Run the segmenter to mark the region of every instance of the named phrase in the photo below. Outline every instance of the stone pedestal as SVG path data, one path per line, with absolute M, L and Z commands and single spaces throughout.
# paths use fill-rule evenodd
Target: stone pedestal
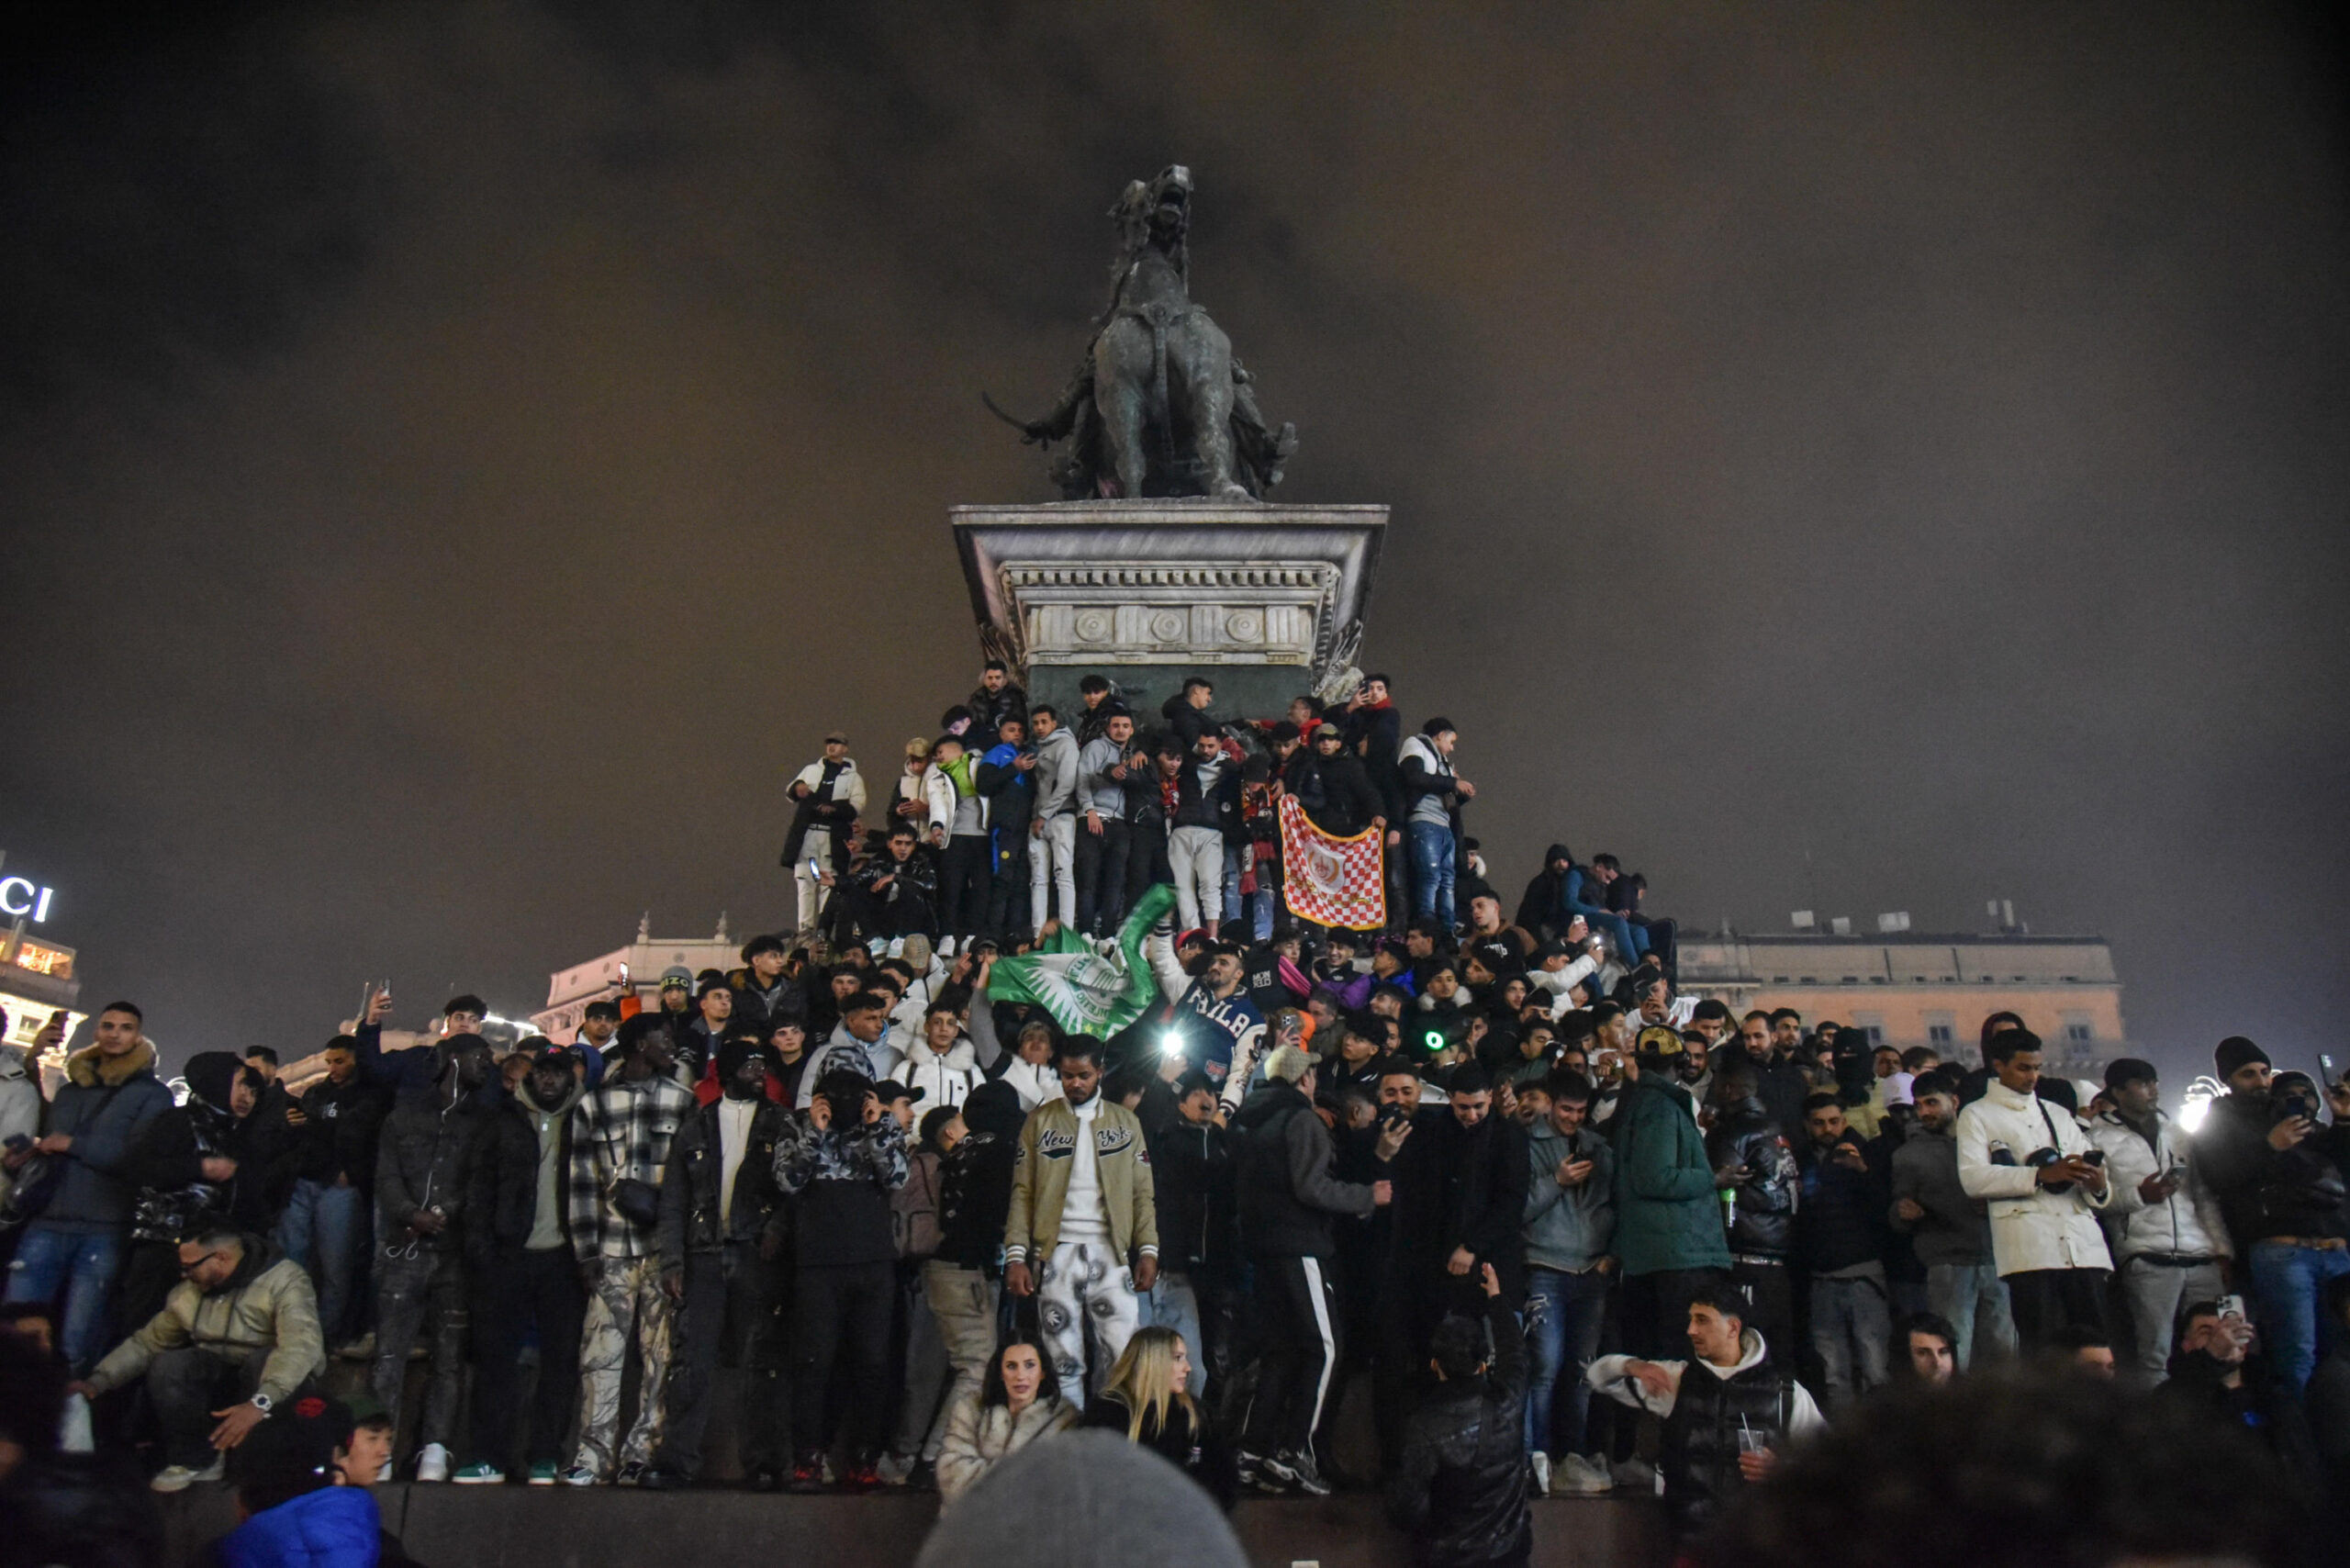
M 1013 666 L 1033 699 L 1074 712 L 1081 678 L 1097 673 L 1115 682 L 1147 729 L 1187 676 L 1197 672 L 1215 682 L 1215 713 L 1229 719 L 1280 717 L 1293 697 L 1348 678 L 1388 513 L 1384 506 L 1285 506 L 1204 499 L 1145 499 L 955 508 L 950 514 L 984 648 Z

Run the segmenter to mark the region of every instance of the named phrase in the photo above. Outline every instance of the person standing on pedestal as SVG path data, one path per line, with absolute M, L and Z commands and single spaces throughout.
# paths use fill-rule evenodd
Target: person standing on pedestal
M 1075 926 L 1078 920 L 1078 899 L 1074 866 L 1078 823 L 1076 801 L 1081 756 L 1074 734 L 1061 725 L 1058 712 L 1048 705 L 1037 705 L 1030 718 L 1037 765 L 1034 776 L 1035 804 L 1031 827 L 1031 917 L 1039 927 L 1055 913 L 1064 924 Z M 1058 896 L 1057 908 L 1048 895 L 1057 890 Z
M 797 804 L 793 826 L 783 855 L 792 870 L 798 895 L 798 928 L 808 931 L 816 925 L 824 902 L 824 889 L 820 879 L 820 870 L 845 871 L 852 830 L 867 801 L 866 783 L 848 754 L 845 734 L 834 730 L 824 737 L 822 759 L 801 770 L 789 790 Z
M 1139 778 L 1129 788 L 1129 775 L 1145 765 L 1130 756 L 1134 720 L 1121 711 L 1108 718 L 1101 734 L 1081 747 L 1076 800 L 1080 814 L 1075 839 L 1079 926 L 1086 935 L 1099 937 L 1120 926 L 1126 906 L 1126 885 L 1134 801 L 1146 786 Z
M 1361 758 L 1370 781 L 1382 801 L 1382 838 L 1387 853 L 1383 868 L 1389 894 L 1390 927 L 1401 928 L 1409 892 L 1403 868 L 1407 857 L 1395 852 L 1403 848 L 1407 805 L 1400 766 L 1401 716 L 1392 701 L 1390 682 L 1386 674 L 1368 674 L 1344 711 L 1346 748 Z
M 1004 718 L 1025 720 L 1029 706 L 1024 689 L 1011 679 L 1005 661 L 990 658 L 984 665 L 979 683 L 964 705 L 972 716 L 971 733 L 981 737 L 995 736 Z
M 995 727 L 996 743 L 985 754 L 973 778 L 979 793 L 987 801 L 992 831 L 992 872 L 984 932 L 999 937 L 1029 926 L 1028 911 L 1013 907 L 1023 902 L 1027 883 L 1030 829 L 1035 799 L 1035 753 L 1025 745 L 1025 723 L 1019 717 L 1006 717 Z
M 1201 729 L 1183 769 L 1177 775 L 1177 802 L 1169 831 L 1169 857 L 1176 887 L 1181 928 L 1214 930 L 1222 919 L 1225 844 L 1241 833 L 1239 768 L 1224 757 L 1222 738 L 1212 729 Z

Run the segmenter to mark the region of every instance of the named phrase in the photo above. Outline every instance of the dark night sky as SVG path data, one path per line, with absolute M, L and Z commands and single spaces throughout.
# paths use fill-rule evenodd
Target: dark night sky
M 943 514 L 953 502 L 1049 498 L 1039 464 L 975 399 L 1040 408 L 1057 389 L 1104 289 L 1109 203 L 1125 180 L 1181 159 L 1198 175 L 1197 286 L 1304 444 L 1282 499 L 1388 501 L 1396 510 L 1368 642 L 1414 722 L 1438 706 L 1460 722 L 1478 832 L 1511 896 L 1551 835 L 1646 869 L 1662 912 L 1776 929 L 1794 907 L 1970 929 L 2002 894 L 2039 930 L 2101 930 L 2115 939 L 2132 1029 L 2177 1073 L 2239 1029 L 2301 1056 L 2347 1005 L 2350 246 L 2339 33 L 2296 9 L 2194 4 L 1080 7 L 485 3 L 260 7 L 199 25 L 104 7 L 16 40 L 0 109 L 0 600 L 10 641 L 0 846 L 62 891 L 52 932 L 85 953 L 86 1000 L 136 996 L 168 1053 L 261 1041 L 313 1047 L 366 976 L 392 976 L 412 1018 L 460 986 L 514 1014 L 542 1004 L 547 971 L 626 942 L 644 908 L 665 935 L 781 920 L 782 785 L 834 722 L 879 767 L 969 684 L 978 655 Z

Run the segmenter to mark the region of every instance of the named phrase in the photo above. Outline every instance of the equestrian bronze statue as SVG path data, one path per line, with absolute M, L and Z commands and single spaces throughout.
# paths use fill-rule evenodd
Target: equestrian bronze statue
M 1188 246 L 1192 185 L 1189 169 L 1175 164 L 1149 182 L 1131 181 L 1112 214 L 1123 241 L 1112 296 L 1083 360 L 1051 412 L 1035 421 L 1013 419 L 982 394 L 986 405 L 1039 446 L 1068 441 L 1047 470 L 1068 499 L 1203 496 L 1226 499 L 1260 498 L 1279 482 L 1297 442 L 1293 424 L 1269 429 L 1258 407 L 1249 376 L 1234 355 L 1227 336 L 1190 296 Z

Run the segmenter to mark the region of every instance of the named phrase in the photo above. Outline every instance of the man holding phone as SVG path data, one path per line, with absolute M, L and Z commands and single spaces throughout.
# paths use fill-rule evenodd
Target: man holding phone
M 2248 1266 L 2255 1314 L 2278 1374 L 2297 1395 L 2316 1368 L 2321 1299 L 2328 1280 L 2350 1273 L 2350 1198 L 2344 1193 L 2340 1163 L 2350 1152 L 2350 1089 L 2336 1083 L 2322 1098 L 2313 1081 L 2300 1073 L 2273 1073 L 2268 1057 L 2254 1041 L 2237 1036 L 2220 1042 L 2214 1066 L 2231 1092 L 2214 1102 L 2196 1140 L 2204 1173 L 2217 1195 L 2239 1256 Z M 2320 1114 L 2330 1106 L 2333 1125 L 2321 1125 Z
M 2120 1058 L 2108 1065 L 2104 1083 L 2116 1106 L 2094 1119 L 2088 1131 L 2092 1143 L 2104 1153 L 2114 1198 L 2103 1215 L 2131 1321 L 2121 1376 L 2137 1386 L 2152 1387 L 2165 1377 L 2181 1304 L 2210 1299 L 2222 1290 L 2221 1265 L 2230 1254 L 2227 1233 L 2215 1195 L 2189 1167 L 2190 1145 L 2174 1137 L 2170 1119 L 2160 1110 L 2157 1070 L 2140 1058 Z
M 1960 1184 L 1967 1195 L 1988 1203 L 1995 1264 L 2009 1290 L 2019 1338 L 2026 1352 L 2050 1348 L 2061 1332 L 2073 1327 L 2105 1327 L 2104 1296 L 2112 1260 L 2096 1216 L 2108 1206 L 2111 1192 L 2103 1158 L 2070 1114 L 2038 1098 L 2042 1042 L 2026 1028 L 1994 1034 L 1984 1048 L 1992 1077 L 1982 1098 L 1961 1110 L 1957 1134 Z

